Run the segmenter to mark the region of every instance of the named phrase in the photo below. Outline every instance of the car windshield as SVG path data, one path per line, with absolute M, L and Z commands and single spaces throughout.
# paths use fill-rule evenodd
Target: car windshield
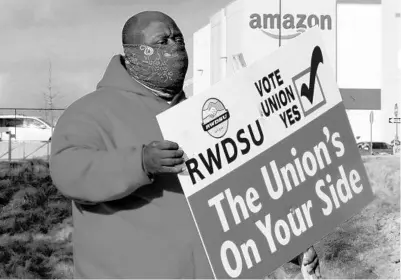
M 42 118 L 39 117 L 38 119 L 42 121 L 51 127 L 52 125 L 47 121 Z
M 373 149 L 387 149 L 387 145 L 386 143 L 378 142 L 374 143 L 376 142 L 373 142 Z

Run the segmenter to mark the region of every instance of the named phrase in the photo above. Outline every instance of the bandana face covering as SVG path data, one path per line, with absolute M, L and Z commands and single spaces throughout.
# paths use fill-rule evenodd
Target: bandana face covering
M 156 91 L 155 94 L 160 97 L 166 100 L 171 101 L 176 94 L 180 93 L 183 87 L 184 81 L 188 66 L 188 57 L 184 45 L 162 46 L 155 48 L 145 45 L 139 45 L 123 44 L 124 49 L 126 65 L 128 71 L 131 76 L 139 82 Z

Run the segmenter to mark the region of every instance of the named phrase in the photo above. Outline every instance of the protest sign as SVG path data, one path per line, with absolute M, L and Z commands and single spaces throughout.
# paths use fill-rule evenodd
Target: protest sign
M 371 187 L 358 150 L 332 70 L 328 64 L 319 30 L 315 28 L 308 31 L 271 55 L 243 69 L 233 76 L 218 83 L 205 92 L 187 100 L 157 116 L 164 138 L 179 143 L 189 158 L 185 164 L 187 170 L 179 178 L 214 274 L 215 278 L 262 278 L 312 245 L 330 232 L 337 226 L 358 212 L 373 199 Z

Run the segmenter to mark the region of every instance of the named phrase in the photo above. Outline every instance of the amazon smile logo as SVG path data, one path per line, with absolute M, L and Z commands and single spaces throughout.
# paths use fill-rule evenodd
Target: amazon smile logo
M 316 26 L 319 26 L 321 30 L 332 30 L 332 19 L 330 15 L 320 15 L 320 16 L 313 14 L 308 15 L 304 14 L 285 14 L 280 17 L 280 14 L 257 14 L 255 13 L 250 15 L 249 26 L 253 29 L 259 29 L 266 35 L 272 38 L 276 39 L 280 38 L 278 31 L 281 26 L 281 30 L 288 31 L 281 35 L 281 39 L 291 39 L 296 37 L 306 31 L 306 29 Z

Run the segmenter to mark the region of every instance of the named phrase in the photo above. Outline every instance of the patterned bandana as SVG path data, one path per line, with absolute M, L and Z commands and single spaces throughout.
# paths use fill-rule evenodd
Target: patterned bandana
M 126 66 L 129 73 L 136 80 L 154 91 L 156 95 L 166 100 L 171 101 L 176 94 L 180 93 L 183 88 L 184 81 L 188 66 L 188 58 L 184 45 L 162 46 L 155 48 L 145 45 L 135 44 L 137 45 L 127 44 L 123 44 L 124 49 Z

